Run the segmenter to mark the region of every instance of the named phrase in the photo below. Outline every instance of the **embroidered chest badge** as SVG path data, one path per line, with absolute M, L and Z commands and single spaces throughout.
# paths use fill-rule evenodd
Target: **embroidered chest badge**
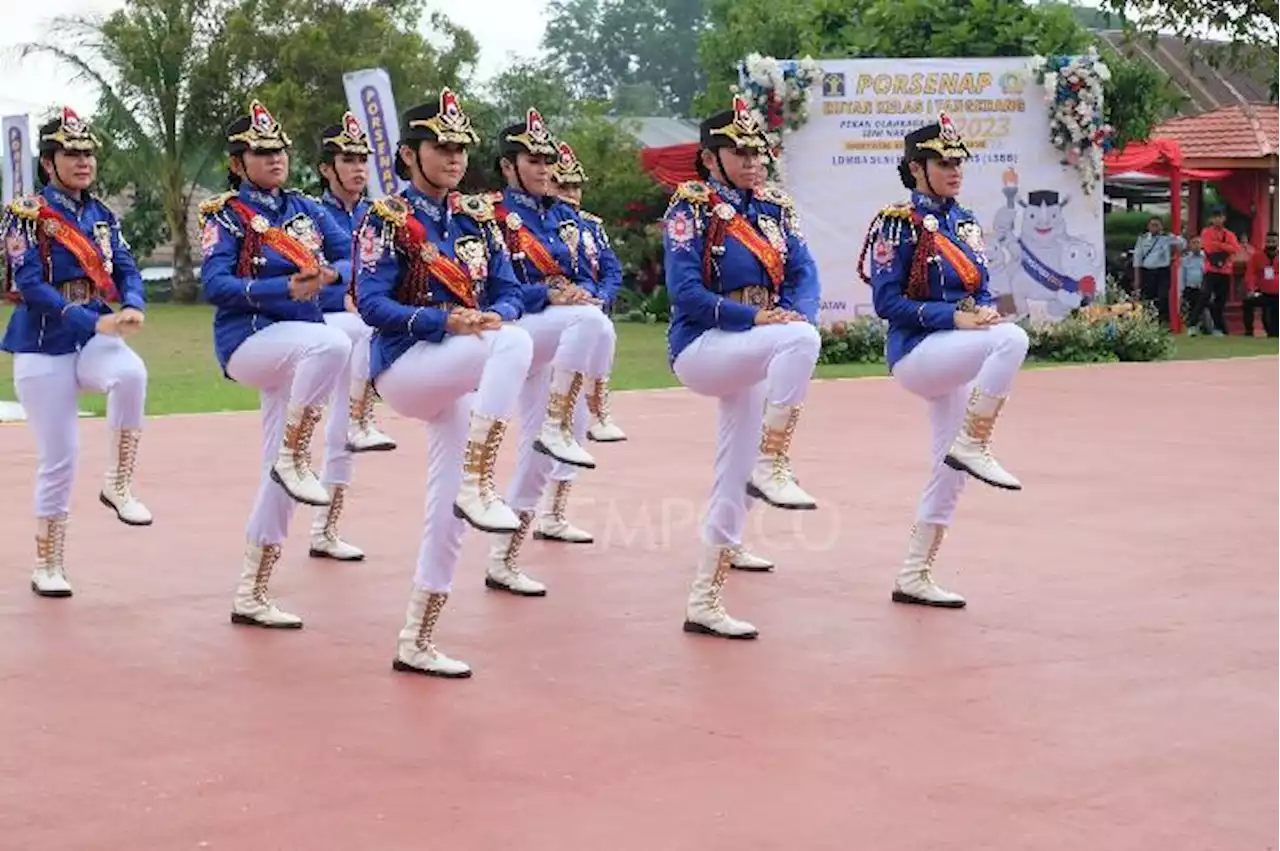
M 776 220 L 771 217 L 762 215 L 758 217 L 758 226 L 763 234 L 775 250 L 785 256 L 787 248 L 786 241 L 779 224 Z
M 666 235 L 675 250 L 688 250 L 694 239 L 694 230 L 692 222 L 688 214 L 680 210 L 668 218 L 666 225 Z
M 966 221 L 960 223 L 957 227 L 957 234 L 976 254 L 983 255 L 985 251 L 985 246 L 981 226 L 973 221 Z
M 111 226 L 107 221 L 95 222 L 94 229 L 94 238 L 103 257 L 103 266 L 108 275 L 113 272 L 113 250 L 111 242 Z
M 310 217 L 300 214 L 287 221 L 281 228 L 288 234 L 309 250 L 313 252 L 319 252 L 322 248 L 322 238 Z
M 372 227 L 366 225 L 361 229 L 358 240 L 359 244 L 360 262 L 363 270 L 369 271 L 374 269 L 382 255 L 381 247 Z
M 894 256 L 893 249 L 883 234 L 879 234 L 875 241 L 873 247 L 872 259 L 876 266 L 883 269 L 887 269 L 891 266 Z
M 483 240 L 473 236 L 465 236 L 457 240 L 454 247 L 456 257 L 465 267 L 473 283 L 479 284 L 487 280 L 488 274 L 487 253 Z

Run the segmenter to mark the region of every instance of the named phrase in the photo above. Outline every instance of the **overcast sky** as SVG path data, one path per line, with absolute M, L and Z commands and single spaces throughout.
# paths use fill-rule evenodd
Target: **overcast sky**
M 49 60 L 17 62 L 12 46 L 43 37 L 50 19 L 59 15 L 78 14 L 106 14 L 124 5 L 124 0 L 1 0 L 0 33 L 0 115 L 31 113 L 33 120 L 54 104 L 66 104 L 85 114 L 91 112 L 96 100 L 91 86 L 70 83 L 65 68 Z M 489 77 L 504 64 L 510 53 L 528 55 L 536 52 L 545 26 L 542 0 L 467 0 L 463 1 L 430 0 L 431 7 L 445 9 L 450 18 L 467 28 L 476 36 L 480 46 L 479 76 Z

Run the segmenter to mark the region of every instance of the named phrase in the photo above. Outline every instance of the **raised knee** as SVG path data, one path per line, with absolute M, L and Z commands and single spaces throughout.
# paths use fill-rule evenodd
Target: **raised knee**
M 314 345 L 314 350 L 322 356 L 337 359 L 344 359 L 349 357 L 353 346 L 352 341 L 347 334 L 340 330 L 327 325 L 316 327 L 324 330 Z
M 1008 350 L 1025 357 L 1029 349 L 1029 337 L 1025 330 L 1020 325 L 1013 323 L 1006 323 L 995 327 L 1000 329 L 1001 337 L 1000 344 Z
M 531 361 L 533 354 L 533 338 L 524 328 L 509 324 L 505 324 L 498 332 L 497 346 L 511 357 L 527 361 Z
M 786 325 L 794 336 L 794 345 L 801 350 L 812 355 L 816 360 L 821 348 L 821 337 L 816 327 L 808 322 L 793 322 Z

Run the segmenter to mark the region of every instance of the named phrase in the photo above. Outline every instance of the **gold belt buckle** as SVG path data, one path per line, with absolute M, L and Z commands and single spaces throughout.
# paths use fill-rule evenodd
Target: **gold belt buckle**
M 70 302 L 77 304 L 84 304 L 92 300 L 94 292 L 94 288 L 90 281 L 83 279 L 77 279 L 65 283 L 62 287 L 62 292 L 65 299 Z
M 733 301 L 763 309 L 770 309 L 773 305 L 773 299 L 771 290 L 765 286 L 753 285 L 731 291 L 727 296 Z

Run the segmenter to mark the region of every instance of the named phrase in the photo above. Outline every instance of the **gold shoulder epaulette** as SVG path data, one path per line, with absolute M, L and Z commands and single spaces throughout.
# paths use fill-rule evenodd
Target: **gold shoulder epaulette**
M 402 227 L 410 214 L 409 205 L 401 197 L 393 195 L 375 199 L 371 202 L 370 209 L 372 213 L 398 227 Z
M 767 184 L 755 193 L 757 198 L 768 203 L 771 203 L 786 208 L 794 208 L 794 203 L 791 198 L 783 189 L 772 184 Z
M 880 215 L 886 219 L 910 219 L 913 211 L 912 207 L 910 203 L 895 203 L 882 208 Z
M 693 204 L 707 204 L 710 199 L 710 187 L 702 181 L 686 181 L 677 186 L 671 202 L 673 204 L 679 201 L 687 201 Z
M 200 213 L 206 216 L 215 214 L 221 211 L 229 200 L 235 197 L 237 193 L 233 192 L 226 192 L 213 196 L 200 204 L 199 209 Z
M 586 221 L 599 225 L 603 224 L 603 219 L 595 214 L 585 211 L 580 211 L 580 217 Z
M 12 199 L 8 205 L 9 212 L 18 217 L 29 220 L 37 220 L 40 209 L 44 202 L 41 196 L 35 195 L 25 195 Z
M 501 198 L 501 193 L 486 192 L 479 194 L 458 194 L 453 197 L 452 202 L 453 209 L 481 223 L 492 221 L 496 218 L 495 201 Z

